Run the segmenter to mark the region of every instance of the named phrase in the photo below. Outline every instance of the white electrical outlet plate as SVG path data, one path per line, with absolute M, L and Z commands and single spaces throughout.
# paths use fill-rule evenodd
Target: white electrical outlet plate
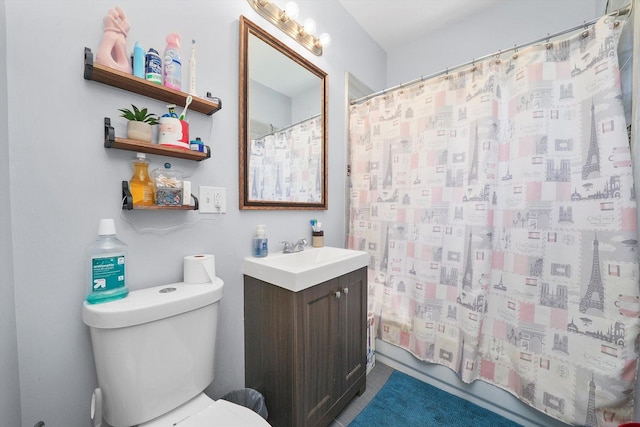
M 226 192 L 225 188 L 217 187 L 199 186 L 199 209 L 200 213 L 226 213 Z

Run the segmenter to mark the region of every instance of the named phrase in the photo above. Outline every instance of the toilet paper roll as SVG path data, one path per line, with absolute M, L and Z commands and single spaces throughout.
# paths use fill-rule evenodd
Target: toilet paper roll
M 184 270 L 183 281 L 187 284 L 199 284 L 203 283 L 214 282 L 216 277 L 215 266 L 215 259 L 214 255 L 206 254 L 200 254 L 196 255 L 184 256 Z

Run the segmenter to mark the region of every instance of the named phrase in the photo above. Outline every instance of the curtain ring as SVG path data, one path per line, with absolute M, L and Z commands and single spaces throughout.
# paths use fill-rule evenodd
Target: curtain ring
M 513 47 L 514 53 L 512 56 L 512 59 L 517 59 L 518 57 L 518 53 L 517 55 L 518 49 L 517 45 L 514 44 L 514 49 Z
M 475 58 L 473 58 L 472 61 L 472 66 L 470 70 L 471 71 L 473 72 L 476 71 L 475 60 Z
M 553 45 L 550 41 L 550 36 L 548 32 L 547 36 L 546 43 L 545 45 L 546 49 L 551 49 Z
M 501 63 L 500 54 L 501 56 L 501 52 L 500 50 L 495 54 L 494 59 L 495 57 L 494 61 L 496 64 L 500 64 Z
M 582 33 L 582 37 L 585 38 L 589 36 L 589 30 L 586 21 L 583 21 L 584 29 L 586 30 Z
M 448 66 L 445 71 L 444 79 L 447 80 L 449 79 L 448 68 Z

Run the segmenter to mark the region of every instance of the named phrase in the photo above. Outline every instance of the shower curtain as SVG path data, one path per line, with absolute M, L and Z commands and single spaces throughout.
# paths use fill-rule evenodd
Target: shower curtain
M 255 139 L 251 139 L 249 169 L 249 201 L 264 201 L 317 202 L 322 201 L 322 119 L 320 115 L 315 115 L 307 119 Z
M 553 42 L 521 49 L 508 59 L 492 58 L 458 73 L 441 76 L 389 92 L 350 108 L 351 169 L 349 247 L 369 252 L 369 306 L 376 316 L 378 338 L 412 352 L 417 358 L 449 367 L 466 383 L 479 379 L 509 391 L 523 402 L 566 423 L 590 426 L 615 426 L 632 418 L 640 308 L 636 207 L 629 141 L 621 99 L 617 45 L 623 23 L 605 16 L 589 29 Z

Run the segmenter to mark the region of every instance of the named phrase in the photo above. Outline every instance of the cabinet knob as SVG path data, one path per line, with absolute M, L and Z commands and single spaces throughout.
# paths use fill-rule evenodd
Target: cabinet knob
M 335 297 L 338 298 L 342 297 L 341 296 L 341 292 L 340 291 L 336 291 L 335 293 Z
M 348 294 L 349 292 L 348 286 L 347 288 L 344 288 L 343 290 L 344 294 Z

